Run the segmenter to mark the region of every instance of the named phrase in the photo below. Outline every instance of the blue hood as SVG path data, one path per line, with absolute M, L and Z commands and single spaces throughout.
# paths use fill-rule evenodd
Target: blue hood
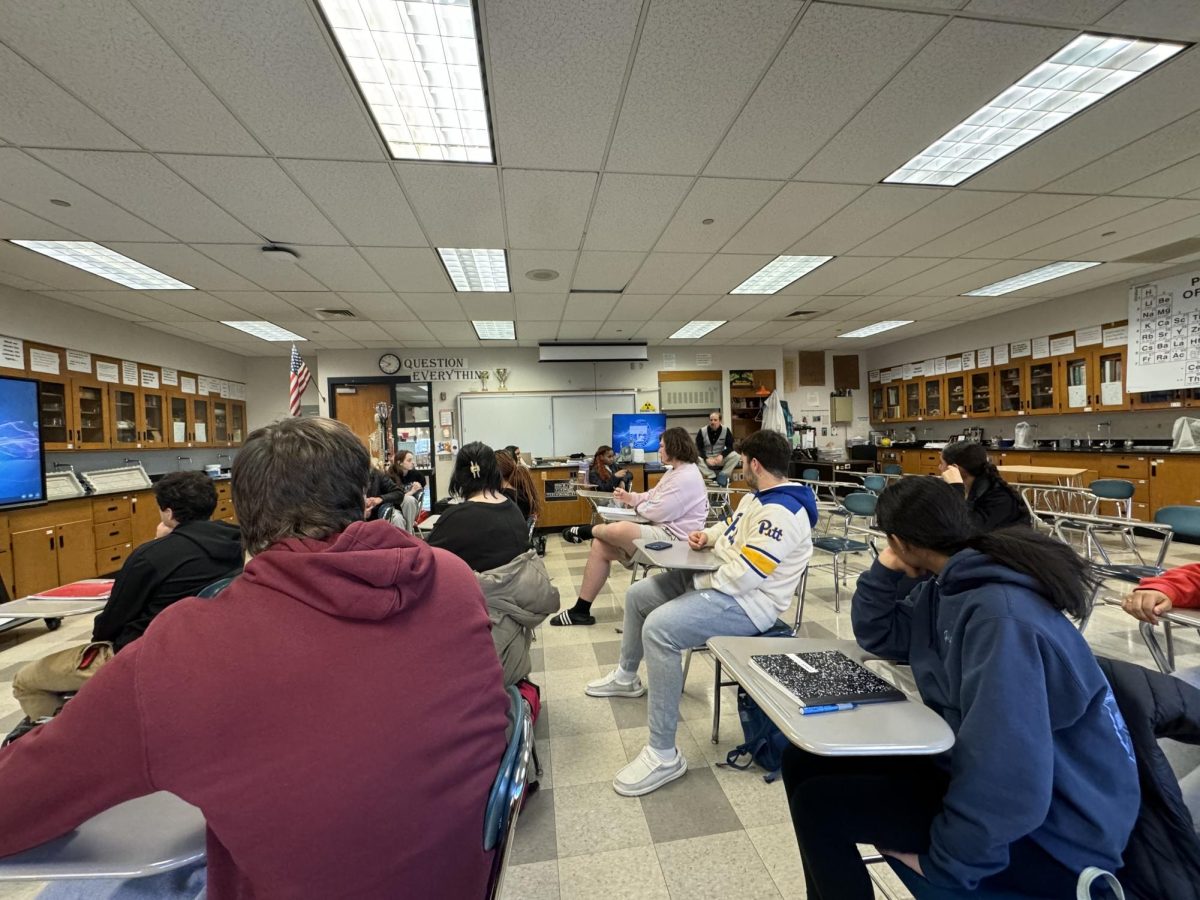
M 776 504 L 784 507 L 794 514 L 798 513 L 802 508 L 807 512 L 810 527 L 814 527 L 818 520 L 818 511 L 815 497 L 811 489 L 803 484 L 787 483 L 756 492 L 755 497 L 764 505 Z

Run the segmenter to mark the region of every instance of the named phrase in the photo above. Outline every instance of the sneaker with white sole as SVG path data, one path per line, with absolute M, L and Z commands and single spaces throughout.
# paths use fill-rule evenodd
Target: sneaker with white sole
M 677 750 L 675 758 L 672 762 L 663 762 L 660 757 L 647 745 L 632 762 L 618 772 L 613 782 L 614 791 L 622 796 L 633 797 L 645 795 L 684 775 L 687 769 L 687 761 L 683 754 Z
M 639 677 L 635 676 L 632 682 L 624 682 L 617 680 L 618 671 L 614 669 L 611 673 L 602 678 L 589 682 L 585 689 L 586 695 L 594 697 L 620 697 L 635 698 L 640 697 L 647 692 Z

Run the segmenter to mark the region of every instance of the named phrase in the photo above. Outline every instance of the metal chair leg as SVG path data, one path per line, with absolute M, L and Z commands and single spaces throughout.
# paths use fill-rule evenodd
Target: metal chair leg
M 797 634 L 802 622 L 808 573 L 807 565 L 805 569 L 802 573 L 797 589 L 798 600 L 797 611 L 793 627 L 793 635 Z
M 839 554 L 835 553 L 833 555 L 832 569 L 835 593 L 835 613 L 840 613 L 840 592 L 839 569 Z
M 719 740 L 720 707 L 721 701 L 721 661 L 714 656 L 714 665 L 715 673 L 714 677 L 713 724 L 711 738 L 712 744 L 717 744 Z
M 1144 622 L 1139 624 L 1139 631 L 1147 648 L 1160 671 L 1169 675 L 1174 669 L 1159 644 L 1155 636 L 1155 626 Z
M 1163 620 L 1163 624 L 1166 647 L 1167 659 L 1171 672 L 1175 671 L 1175 659 L 1172 622 Z

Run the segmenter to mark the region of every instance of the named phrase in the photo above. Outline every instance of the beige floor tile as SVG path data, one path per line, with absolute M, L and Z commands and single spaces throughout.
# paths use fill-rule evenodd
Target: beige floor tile
M 582 696 L 555 699 L 549 703 L 550 716 L 549 723 L 551 737 L 565 737 L 590 734 L 601 732 L 610 733 L 616 729 L 616 725 L 611 706 L 607 699 Z
M 781 778 L 769 784 L 763 781 L 763 771 L 757 767 L 744 771 L 724 767 L 714 766 L 713 771 L 720 785 L 743 824 L 747 828 L 785 824 L 790 825 L 790 817 L 785 790 Z
M 672 897 L 690 900 L 764 900 L 780 896 L 768 871 L 745 832 L 735 832 L 654 845 Z
M 807 896 L 805 879 L 793 828 L 790 823 L 786 824 L 749 828 L 746 831 L 781 895 L 787 900 L 804 900 Z
M 588 682 L 598 679 L 605 673 L 593 660 L 591 664 L 569 669 L 550 670 L 545 672 L 545 682 L 543 686 L 543 700 L 586 698 L 585 689 Z
M 34 900 L 46 885 L 46 883 L 0 883 L 0 900 Z
M 554 792 L 555 812 L 559 858 L 591 854 L 650 845 L 651 836 L 640 802 L 635 798 L 622 797 L 613 791 L 610 780 L 556 788 Z
M 599 782 L 611 791 L 611 782 L 617 772 L 628 763 L 619 734 L 614 732 L 582 735 L 549 739 L 552 750 L 552 769 L 553 781 L 556 791 L 567 787 Z
M 668 900 L 670 896 L 653 846 L 642 846 L 633 848 L 565 858 L 559 861 L 560 895 L 563 900 Z
M 555 860 L 508 867 L 501 896 L 502 900 L 560 900 L 558 866 Z

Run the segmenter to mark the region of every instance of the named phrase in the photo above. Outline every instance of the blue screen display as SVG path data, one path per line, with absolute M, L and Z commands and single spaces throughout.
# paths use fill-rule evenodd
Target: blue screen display
M 640 449 L 652 453 L 657 452 L 661 434 L 666 428 L 666 414 L 643 413 L 639 414 L 612 414 L 612 445 L 618 453 L 627 445 L 634 449 Z
M 45 488 L 38 411 L 37 381 L 0 377 L 0 506 L 33 503 L 45 500 Z

